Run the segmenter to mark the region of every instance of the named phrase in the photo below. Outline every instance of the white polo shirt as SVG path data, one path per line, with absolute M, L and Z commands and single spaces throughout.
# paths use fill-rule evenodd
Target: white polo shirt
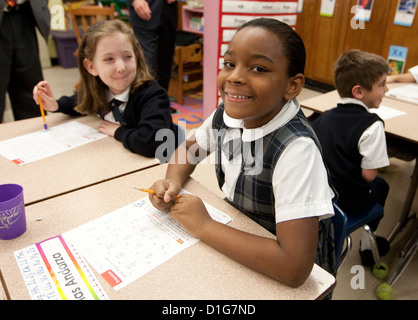
M 385 133 L 384 129 L 384 125 L 381 121 L 377 121 L 364 131 L 362 135 L 359 140 L 358 146 L 359 152 L 362 156 L 361 167 L 363 169 L 376 169 L 385 167 L 390 164 L 387 152 L 387 147 Z M 343 104 L 352 103 L 363 106 L 369 113 L 370 110 L 365 104 L 358 100 L 353 98 L 340 98 L 337 102 Z
M 418 65 L 408 70 L 413 76 L 414 77 L 416 82 L 418 82 Z
M 310 217 L 328 218 L 334 214 L 332 203 L 334 194 L 328 183 L 327 173 L 320 153 L 314 141 L 310 138 L 301 137 L 291 142 L 283 152 L 274 168 L 272 180 L 275 199 L 275 213 L 276 223 L 291 220 Z M 297 114 L 300 108 L 299 102 L 295 99 L 287 102 L 279 114 L 267 124 L 261 128 L 253 129 L 246 129 L 242 120 L 230 118 L 224 111 L 224 123 L 231 128 L 239 128 L 243 129 L 242 141 L 247 142 L 260 138 L 259 133 L 262 128 L 262 136 L 264 136 L 283 126 Z M 232 202 L 237 179 L 240 173 L 241 157 L 229 161 L 222 152 L 222 168 L 225 173 L 225 182 L 222 189 L 227 198 Z M 213 112 L 196 132 L 196 140 L 199 146 L 206 151 L 213 152 L 217 148 L 212 128 Z

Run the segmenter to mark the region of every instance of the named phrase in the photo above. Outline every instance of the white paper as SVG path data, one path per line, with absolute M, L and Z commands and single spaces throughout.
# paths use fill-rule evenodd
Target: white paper
M 283 1 L 235 1 L 237 0 L 230 1 L 226 0 L 222 2 L 222 13 L 245 13 L 268 14 L 274 14 L 293 13 L 297 12 L 297 2 Z
M 416 84 L 407 84 L 407 85 L 395 88 L 389 90 L 386 94 L 387 97 L 393 98 L 412 103 L 417 104 L 418 104 L 418 85 Z
M 74 246 L 70 243 L 62 236 L 58 236 L 43 241 L 14 252 L 16 260 L 29 293 L 33 300 L 107 300 L 109 299 L 86 263 Z
M 169 217 L 167 213 L 157 210 L 146 197 L 70 231 L 65 234 L 82 254 L 89 263 L 115 290 L 119 290 L 145 274 L 162 263 L 199 241 L 186 232 L 179 223 Z M 231 221 L 230 217 L 210 205 L 205 203 L 207 209 L 213 219 L 225 224 Z
M 404 26 L 411 27 L 413 24 L 416 11 L 417 0 L 406 1 L 400 0 L 398 2 L 397 10 L 395 15 L 394 24 Z
M 300 15 L 303 11 L 303 5 L 304 1 L 303 0 L 299 0 L 298 3 L 297 13 L 298 12 Z
M 95 129 L 75 121 L 51 127 L 46 130 L 42 130 L 17 137 L 2 141 L 0 141 L 0 155 L 19 165 L 23 165 L 29 163 L 49 157 L 66 151 L 95 141 L 106 137 L 106 135 L 99 132 Z
M 253 19 L 261 17 L 265 17 L 261 15 L 259 16 L 255 15 L 251 16 L 247 15 L 230 15 L 224 14 L 221 18 L 221 27 L 224 28 L 238 28 L 244 23 Z M 295 14 L 286 14 L 282 15 L 270 15 L 269 18 L 275 19 L 287 24 L 290 26 L 294 26 L 296 25 L 297 15 Z
M 323 0 L 321 1 L 320 14 L 321 16 L 332 17 L 334 13 L 335 3 L 336 0 Z
M 406 113 L 402 111 L 382 105 L 379 105 L 381 106 L 377 109 L 370 109 L 370 112 L 375 113 L 383 120 L 386 120 L 400 116 L 405 115 Z

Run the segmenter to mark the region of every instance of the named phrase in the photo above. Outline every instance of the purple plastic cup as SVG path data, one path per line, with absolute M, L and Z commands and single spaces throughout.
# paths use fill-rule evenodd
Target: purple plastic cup
M 26 230 L 26 221 L 24 201 L 23 194 L 23 187 L 19 185 L 15 184 L 4 184 L 0 186 L 0 239 L 5 240 L 9 240 L 17 237 L 23 234 Z

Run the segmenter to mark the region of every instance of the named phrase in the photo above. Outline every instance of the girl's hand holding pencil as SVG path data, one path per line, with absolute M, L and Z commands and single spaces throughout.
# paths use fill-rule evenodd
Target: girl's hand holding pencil
M 46 122 L 45 115 L 43 107 L 42 100 L 40 96 L 38 96 L 39 103 L 41 114 L 42 116 L 44 129 L 47 130 L 47 126 Z
M 40 81 L 37 85 L 36 84 L 33 90 L 33 98 L 36 103 L 36 104 L 40 105 L 42 102 L 42 108 L 46 111 L 48 111 L 53 112 L 58 110 L 58 104 L 47 81 L 43 80 L 44 81 Z
M 134 189 L 140 190 L 140 191 L 155 195 L 156 195 L 156 191 L 151 189 L 141 188 L 135 188 L 134 186 Z M 174 195 L 174 198 L 180 198 L 180 196 L 178 195 Z
M 162 180 L 157 181 L 148 189 L 143 189 L 140 191 L 151 193 L 149 198 L 154 207 L 165 212 L 169 212 L 171 207 L 173 203 L 181 197 L 181 196 L 177 194 L 181 191 L 181 186 L 176 184 L 173 180 L 168 179 Z

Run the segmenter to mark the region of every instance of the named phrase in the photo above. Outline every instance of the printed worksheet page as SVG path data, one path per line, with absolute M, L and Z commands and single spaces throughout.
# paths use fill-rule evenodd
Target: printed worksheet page
M 46 130 L 42 130 L 31 133 L 6 140 L 0 142 L 0 155 L 19 165 L 23 165 L 29 163 L 55 155 L 60 153 L 98 140 L 108 136 L 101 133 L 95 129 L 76 121 L 72 121 L 67 123 L 51 127 Z
M 185 249 L 200 241 L 188 234 L 178 222 L 169 217 L 167 213 L 156 209 L 146 197 L 68 232 L 65 235 L 87 261 L 115 290 L 119 290 Z M 205 203 L 206 208 L 213 219 L 225 224 L 231 221 L 231 217 L 210 205 Z

